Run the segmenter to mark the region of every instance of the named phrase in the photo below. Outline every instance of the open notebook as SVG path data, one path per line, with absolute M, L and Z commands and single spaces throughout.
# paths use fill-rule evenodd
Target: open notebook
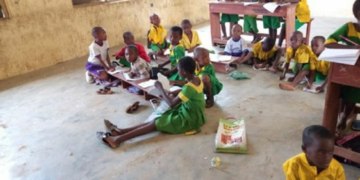
M 162 85 L 165 91 L 168 92 L 173 92 L 178 90 L 182 88 L 175 86 L 170 86 L 170 81 L 168 80 L 166 76 L 165 76 L 160 73 L 158 73 L 158 80 Z M 149 94 L 156 96 L 157 97 L 161 96 L 160 95 L 160 91 L 156 88 L 155 88 L 151 90 L 150 89 Z
M 325 60 L 330 62 L 341 63 L 339 64 L 355 65 L 360 55 L 360 50 L 358 49 L 332 49 L 326 48 L 321 54 L 318 59 L 321 60 Z

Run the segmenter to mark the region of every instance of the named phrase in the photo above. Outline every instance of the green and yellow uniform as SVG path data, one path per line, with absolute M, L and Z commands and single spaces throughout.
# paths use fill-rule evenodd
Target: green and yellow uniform
M 176 68 L 177 65 L 179 60 L 183 57 L 185 56 L 185 48 L 181 45 L 180 44 L 174 47 L 171 44 L 169 48 L 170 50 L 170 59 L 171 69 Z M 179 76 L 178 72 L 177 72 L 173 74 L 168 78 L 171 81 L 183 81 L 184 79 Z
M 164 26 L 160 25 L 158 26 L 152 26 L 149 33 L 148 38 L 151 43 L 151 48 L 153 52 L 156 52 L 160 50 L 160 49 L 157 44 L 160 44 L 161 48 L 163 49 L 167 48 L 166 47 L 165 37 L 167 36 L 167 31 L 162 27 Z
M 303 70 L 310 70 L 310 63 L 309 65 L 311 54 L 312 56 L 312 50 L 307 46 L 303 44 L 296 50 L 296 52 L 293 51 L 295 50 L 291 47 L 288 48 L 286 52 L 286 55 L 285 62 L 288 63 L 293 59 L 295 60 L 295 63 L 292 69 L 294 73 L 297 73 L 297 64 L 303 64 L 302 69 Z
M 180 42 L 181 45 L 187 50 L 202 44 L 202 43 L 197 32 L 195 30 L 191 30 L 192 34 L 192 40 L 190 41 L 189 37 L 184 33 L 183 32 L 182 40 Z
M 258 63 L 261 63 L 267 61 L 275 61 L 277 53 L 277 50 L 275 46 L 269 51 L 265 52 L 263 51 L 262 46 L 262 42 L 257 42 L 253 47 L 253 56 Z
M 195 73 L 199 76 L 200 79 L 203 75 L 208 75 L 210 79 L 211 87 L 212 94 L 213 96 L 219 94 L 223 87 L 223 84 L 219 82 L 219 81 L 216 77 L 214 66 L 211 64 L 209 64 L 201 68 L 200 69 L 200 70 Z
M 280 21 L 279 17 L 271 16 L 263 16 L 263 27 L 266 29 L 278 29 L 280 26 Z M 277 0 L 274 0 L 272 1 L 277 2 Z
M 236 23 L 237 22 L 238 22 L 240 18 L 239 19 L 239 15 L 231 14 L 222 14 L 220 20 L 221 23 L 232 22 Z
M 305 23 L 310 22 L 311 18 L 310 15 L 310 11 L 309 7 L 307 3 L 307 0 L 300 0 L 296 7 L 295 16 L 296 14 L 295 25 L 295 30 L 297 30 L 305 24 Z M 286 26 L 285 22 L 283 25 L 284 29 Z
M 257 27 L 257 22 L 256 17 L 258 16 L 254 15 L 244 15 L 244 32 L 246 33 L 251 31 L 256 33 L 260 32 L 259 31 Z
M 353 44 L 342 39 L 340 36 L 341 35 L 349 39 L 358 44 L 360 44 L 360 32 L 357 32 L 353 23 L 351 22 L 350 22 L 345 24 L 328 37 L 326 44 L 333 43 L 343 42 L 344 43 L 352 46 Z M 343 86 L 341 90 L 341 97 L 342 97 L 344 101 L 352 103 L 360 103 L 360 89 L 348 86 Z
M 315 71 L 316 71 L 315 80 L 315 82 L 320 82 L 325 81 L 330 69 L 330 62 L 322 60 L 318 60 L 317 56 L 313 53 L 310 59 L 310 70 Z
M 162 116 L 157 119 L 155 123 L 156 125 L 156 129 L 163 132 L 175 134 L 183 133 L 194 130 L 199 131 L 201 126 L 205 123 L 204 111 L 205 105 L 203 90 L 203 85 L 202 81 L 198 86 L 190 82 L 183 86 L 182 91 L 177 95 L 182 101 L 180 104 L 172 108 L 165 112 Z

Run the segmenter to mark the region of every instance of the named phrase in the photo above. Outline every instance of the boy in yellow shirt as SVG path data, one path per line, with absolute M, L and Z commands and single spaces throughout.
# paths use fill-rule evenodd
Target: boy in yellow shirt
M 192 30 L 192 26 L 191 22 L 187 19 L 184 19 L 181 23 L 182 28 L 184 33 L 183 34 L 182 39 L 180 42 L 180 43 L 185 49 L 187 51 L 190 53 L 194 51 L 194 49 L 202 44 L 202 43 L 199 37 L 197 32 L 194 30 Z
M 291 35 L 290 40 L 291 43 L 289 48 L 287 49 L 285 61 L 285 67 L 283 73 L 280 77 L 279 79 L 282 80 L 284 79 L 287 72 L 289 68 L 290 62 L 293 58 L 295 60 L 295 64 L 292 68 L 292 70 L 295 75 L 295 76 L 287 80 L 292 83 L 289 84 L 285 83 L 281 83 L 280 82 L 279 87 L 284 90 L 294 91 L 297 84 L 302 81 L 302 79 L 310 73 L 310 64 L 309 64 L 312 53 L 311 49 L 303 43 L 303 35 L 300 31 L 296 31 Z
M 315 179 L 324 180 L 346 180 L 344 170 L 341 164 L 333 158 L 334 146 L 334 137 L 325 127 L 318 125 L 307 126 L 303 132 L 302 141 L 302 151 L 304 152 L 287 160 L 283 165 L 283 169 L 286 179 L 287 180 L 317 180 Z
M 167 47 L 166 39 L 167 33 L 167 32 L 160 23 L 161 22 L 159 16 L 155 13 L 150 16 L 150 21 L 153 26 L 152 26 L 148 35 L 148 38 L 151 43 L 151 50 L 154 51 L 149 53 L 149 57 L 154 60 L 156 59 L 157 55 L 163 55 L 164 52 Z

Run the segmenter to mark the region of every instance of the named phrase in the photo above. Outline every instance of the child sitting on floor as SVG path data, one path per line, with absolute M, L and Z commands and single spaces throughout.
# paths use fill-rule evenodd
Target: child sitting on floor
M 324 127 L 319 125 L 313 125 L 306 128 L 303 133 L 302 140 L 302 153 L 287 160 L 283 165 L 283 169 L 287 180 L 313 180 L 317 179 L 336 180 L 346 180 L 344 170 L 341 164 L 333 158 L 334 146 L 334 138 L 332 134 Z
M 145 49 L 141 44 L 137 43 L 135 43 L 135 39 L 133 34 L 130 32 L 125 32 L 123 35 L 123 39 L 126 46 L 123 47 L 115 56 L 117 60 L 120 60 L 119 63 L 126 67 L 130 67 L 130 63 L 126 60 L 125 55 L 125 51 L 128 45 L 134 45 L 137 47 L 139 55 L 142 59 L 148 62 L 152 62 L 151 61 L 145 50 Z
M 139 56 L 139 52 L 136 45 L 129 45 L 126 47 L 125 56 L 127 60 L 130 64 L 131 65 L 131 69 L 129 75 L 131 78 L 138 77 L 142 79 L 146 79 L 150 78 L 151 66 L 145 60 L 140 57 Z
M 205 104 L 203 90 L 203 83 L 199 78 L 195 76 L 195 70 L 196 62 L 190 57 L 181 58 L 177 66 L 180 76 L 188 81 L 188 82 L 175 97 L 170 97 L 167 92 L 163 89 L 162 84 L 158 82 L 155 83 L 155 87 L 159 90 L 163 99 L 171 108 L 165 112 L 159 117 L 150 122 L 148 122 L 129 128 L 120 129 L 109 121 L 105 121 L 106 127 L 112 133 L 97 132 L 97 137 L 112 148 L 117 148 L 121 143 L 130 139 L 156 131 L 174 134 L 179 134 L 195 130 L 196 131 L 200 131 L 200 127 L 205 123 L 204 110 Z
M 286 83 L 281 83 L 280 82 L 279 87 L 284 90 L 294 91 L 295 90 L 295 86 L 302 81 L 304 77 L 309 75 L 310 71 L 310 58 L 312 54 L 311 49 L 303 43 L 303 35 L 300 31 L 296 31 L 291 35 L 290 40 L 291 46 L 287 49 L 285 61 L 285 67 L 283 73 L 280 77 L 280 80 L 283 80 L 289 68 L 290 61 L 293 59 L 295 60 L 294 67 L 293 65 L 292 70 L 295 75 L 294 77 L 288 79 L 289 82 L 291 82 L 290 84 Z
M 89 47 L 89 52 L 90 50 L 88 61 L 86 65 L 86 79 L 88 83 L 93 83 L 96 81 L 93 79 L 99 80 L 101 84 L 103 84 L 105 88 L 98 91 L 99 94 L 111 94 L 110 86 L 112 86 L 111 80 L 110 77 L 106 71 L 114 71 L 114 67 L 111 66 L 110 61 L 109 54 L 108 56 L 109 45 L 107 41 L 107 37 L 106 32 L 102 27 L 94 27 L 92 30 L 92 35 L 94 38 L 94 40 Z
M 154 51 L 149 53 L 149 57 L 154 60 L 156 59 L 158 55 L 163 55 L 167 46 L 166 40 L 167 32 L 160 23 L 161 22 L 159 16 L 155 13 L 150 16 L 150 21 L 153 26 L 152 26 L 148 35 L 148 38 L 151 43 L 151 50 Z
M 170 59 L 157 67 L 162 68 L 168 64 L 171 63 L 171 67 L 170 70 L 165 71 L 164 70 L 163 75 L 167 76 L 169 80 L 174 81 L 180 81 L 185 80 L 179 76 L 177 69 L 177 64 L 179 60 L 180 59 L 185 56 L 185 49 L 180 43 L 181 38 L 182 40 L 183 31 L 181 27 L 175 26 L 171 28 L 170 33 L 170 38 L 171 44 L 169 48 L 170 50 Z
M 216 77 L 214 67 L 210 62 L 209 51 L 203 48 L 199 47 L 195 49 L 194 54 L 194 58 L 197 63 L 199 67 L 199 72 L 198 70 L 197 74 L 204 84 L 204 92 L 206 95 L 206 106 L 204 107 L 208 108 L 212 107 L 214 104 L 214 96 L 218 94 L 222 90 L 223 86 Z
M 321 92 L 323 92 L 326 86 L 327 82 L 327 76 L 329 72 L 330 68 L 330 62 L 322 60 L 318 60 L 319 55 L 323 52 L 325 48 L 324 44 L 326 39 L 322 36 L 317 36 L 312 39 L 311 44 L 312 51 L 313 53 L 310 60 L 310 74 L 309 83 L 307 87 L 309 89 L 310 89 L 314 81 L 317 82 L 323 82 L 322 85 L 316 88 L 316 91 Z
M 195 48 L 201 45 L 202 44 L 199 37 L 197 32 L 194 30 L 192 30 L 192 26 L 191 22 L 187 19 L 184 19 L 181 23 L 182 28 L 184 32 L 181 40 L 180 43 L 189 53 L 193 52 Z

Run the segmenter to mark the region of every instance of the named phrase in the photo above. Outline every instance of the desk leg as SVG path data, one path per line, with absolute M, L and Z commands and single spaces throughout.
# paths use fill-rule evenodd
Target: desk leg
M 216 13 L 211 13 L 210 11 L 210 20 L 211 36 L 212 43 L 215 47 L 216 43 L 214 43 L 214 39 L 217 38 L 221 39 L 220 24 L 220 14 Z
M 125 89 L 131 86 L 132 85 L 126 82 L 127 81 L 122 81 L 122 87 Z
M 328 85 L 326 97 L 325 106 L 323 117 L 323 121 L 322 122 L 323 126 L 327 128 L 331 133 L 335 133 L 338 117 L 340 102 L 340 91 L 341 85 L 336 83 L 330 82 L 329 81 Z
M 287 49 L 290 45 L 290 38 L 291 34 L 295 31 L 295 8 L 287 8 L 286 23 L 286 47 Z

